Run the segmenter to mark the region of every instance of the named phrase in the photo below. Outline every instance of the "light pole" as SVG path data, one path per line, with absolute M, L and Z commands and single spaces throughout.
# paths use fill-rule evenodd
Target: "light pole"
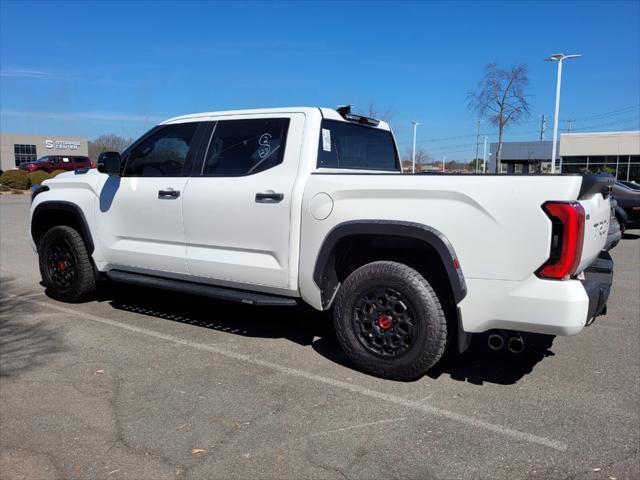
M 486 164 L 487 146 L 487 136 L 485 136 L 484 140 L 484 144 L 483 163 L 483 174 L 486 173 Z
M 554 128 L 552 150 L 551 173 L 555 173 L 555 165 L 557 145 L 558 119 L 559 111 L 562 70 L 562 62 L 566 59 L 581 57 L 581 54 L 575 54 L 567 55 L 560 53 L 551 55 L 546 61 L 557 61 L 558 63 L 557 75 L 556 96 L 555 107 Z
M 415 173 L 415 166 L 416 146 L 416 142 L 417 126 L 420 124 L 417 122 L 411 122 L 413 125 L 413 139 L 412 160 L 412 173 Z
M 478 160 L 479 146 L 479 135 L 480 125 L 481 123 L 479 119 L 477 122 L 476 148 L 475 161 L 475 170 L 477 174 L 479 170 L 478 165 L 479 158 Z

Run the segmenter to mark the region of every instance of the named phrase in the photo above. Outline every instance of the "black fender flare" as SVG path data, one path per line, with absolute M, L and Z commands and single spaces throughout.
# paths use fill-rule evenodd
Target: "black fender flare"
M 89 255 L 93 254 L 94 248 L 94 242 L 87 222 L 85 216 L 80 207 L 73 203 L 65 201 L 45 201 L 36 206 L 32 214 L 30 230 L 32 238 L 35 243 L 38 237 L 38 222 L 40 217 L 47 212 L 56 211 L 64 212 L 73 216 L 77 221 L 80 230 L 79 232 L 83 239 Z
M 341 223 L 335 226 L 326 236 L 317 256 L 313 274 L 313 281 L 321 290 L 332 254 L 339 241 L 345 237 L 367 235 L 404 237 L 418 240 L 427 244 L 435 250 L 442 260 L 453 294 L 456 305 L 465 297 L 467 292 L 465 280 L 456 254 L 451 244 L 445 236 L 438 230 L 426 225 L 412 222 L 388 220 L 358 220 Z M 323 303 L 325 305 L 333 299 L 324 298 Z M 329 294 L 332 298 L 334 292 Z

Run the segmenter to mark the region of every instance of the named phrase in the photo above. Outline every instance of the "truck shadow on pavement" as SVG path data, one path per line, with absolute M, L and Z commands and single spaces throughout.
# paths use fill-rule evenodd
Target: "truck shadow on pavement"
M 34 318 L 39 312 L 37 306 L 21 300 L 19 294 L 11 295 L 12 280 L 3 276 L 0 280 L 0 378 L 17 376 L 22 373 L 47 364 L 51 362 L 52 356 L 65 350 L 63 332 L 48 325 L 46 320 L 35 320 Z
M 550 349 L 555 337 L 551 336 L 526 333 L 521 333 L 525 346 L 523 352 L 516 354 L 510 352 L 505 348 L 499 351 L 492 351 L 487 344 L 487 334 L 478 334 L 473 337 L 472 342 L 467 351 L 462 354 L 455 352 L 448 352 L 438 364 L 428 372 L 427 376 L 435 379 L 444 374 L 448 374 L 452 379 L 479 385 L 485 382 L 506 385 L 514 384 L 523 377 L 532 372 L 534 367 L 545 358 L 554 354 Z
M 115 309 L 159 318 L 247 337 L 260 338 L 283 338 L 303 346 L 311 346 L 315 352 L 332 361 L 348 368 L 355 368 L 340 348 L 334 331 L 330 314 L 317 311 L 307 306 L 291 307 L 258 307 L 163 291 L 138 287 L 111 284 L 102 289 L 98 301 L 106 301 Z M 516 355 L 506 351 L 495 352 L 489 349 L 484 335 L 476 336 L 467 352 L 461 355 L 453 351 L 444 356 L 440 363 L 426 373 L 429 378 L 436 379 L 445 374 L 456 380 L 481 385 L 486 382 L 507 385 L 513 384 L 532 371 L 536 364 L 553 353 L 549 350 L 554 337 L 528 334 L 523 334 L 526 347 L 522 353 Z

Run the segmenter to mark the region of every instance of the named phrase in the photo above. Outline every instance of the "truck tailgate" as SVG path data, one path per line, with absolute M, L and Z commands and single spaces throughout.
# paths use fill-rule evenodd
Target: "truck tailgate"
M 578 201 L 584 209 L 585 213 L 584 239 L 580 263 L 577 272 L 581 272 L 594 262 L 606 244 L 608 235 L 611 216 L 610 193 L 614 180 L 611 175 L 585 175 L 583 178 L 583 183 Z

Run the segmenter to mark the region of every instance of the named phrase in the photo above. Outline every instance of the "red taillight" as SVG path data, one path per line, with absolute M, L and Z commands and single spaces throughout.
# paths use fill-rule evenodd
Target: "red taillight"
M 547 202 L 542 207 L 552 221 L 552 245 L 549 259 L 536 273 L 539 277 L 553 279 L 566 279 L 575 273 L 579 265 L 582 254 L 585 216 L 584 210 L 580 203 L 574 202 Z
M 97 164 L 95 162 L 91 162 L 90 164 L 90 168 L 97 168 Z

